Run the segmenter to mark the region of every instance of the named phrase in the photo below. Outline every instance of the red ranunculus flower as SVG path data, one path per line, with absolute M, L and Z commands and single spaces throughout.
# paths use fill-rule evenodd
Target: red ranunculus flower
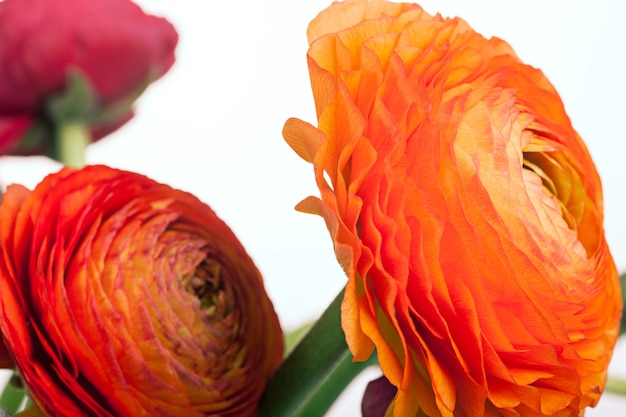
M 210 208 L 191 195 L 156 182 L 141 175 L 95 165 L 81 170 L 65 169 L 44 179 L 32 192 L 19 185 L 9 186 L 0 207 L 0 328 L 22 376 L 39 407 L 49 416 L 129 417 L 146 416 L 255 416 L 261 392 L 283 357 L 282 330 L 257 268 L 230 229 Z
M 132 102 L 150 82 L 160 77 L 172 66 L 178 36 L 172 25 L 164 19 L 147 15 L 135 4 L 128 0 L 5 0 L 0 3 L 0 154 L 47 153 L 50 147 L 51 129 L 47 105 L 51 96 L 62 94 L 72 71 L 84 78 L 93 90 L 94 100 L 87 119 L 96 139 L 119 127 L 132 116 Z M 24 134 L 26 124 L 30 130 L 27 141 Z
M 298 208 L 323 216 L 333 239 L 336 255 L 349 277 L 342 307 L 342 327 L 356 360 L 366 360 L 376 348 L 383 373 L 398 390 L 389 414 L 395 416 L 498 417 L 578 416 L 600 399 L 615 341 L 622 307 L 617 272 L 604 237 L 600 179 L 586 147 L 571 125 L 557 92 L 540 71 L 523 64 L 505 41 L 483 38 L 461 20 L 429 15 L 415 4 L 357 0 L 332 4 L 310 23 L 308 61 L 319 127 L 292 118 L 285 125 L 284 136 L 298 154 L 313 164 L 322 199 L 308 197 Z

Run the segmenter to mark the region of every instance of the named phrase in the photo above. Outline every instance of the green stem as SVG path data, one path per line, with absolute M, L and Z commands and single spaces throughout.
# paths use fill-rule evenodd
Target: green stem
M 344 292 L 343 289 L 303 339 L 286 359 L 270 381 L 261 401 L 259 417 L 322 417 L 349 383 L 363 370 L 369 366 L 376 364 L 376 354 L 366 362 L 357 363 L 352 361 L 353 357 L 347 346 L 340 322 L 340 307 Z
M 606 384 L 605 388 L 605 392 L 609 392 L 615 394 L 626 396 L 626 380 L 624 379 L 609 377 Z
M 56 147 L 57 145 L 57 159 L 65 165 L 79 168 L 85 166 L 85 155 L 87 146 L 91 143 L 91 135 L 88 127 L 85 123 L 75 122 L 65 122 L 60 124 L 57 128 Z

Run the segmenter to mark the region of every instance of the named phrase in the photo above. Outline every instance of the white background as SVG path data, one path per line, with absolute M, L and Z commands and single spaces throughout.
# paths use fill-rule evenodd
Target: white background
M 88 163 L 101 163 L 146 174 L 155 179 L 194 193 L 210 205 L 235 231 L 265 275 L 267 287 L 286 330 L 316 318 L 346 282 L 343 274 L 336 264 L 327 231 L 321 218 L 294 212 L 293 205 L 308 195 L 317 194 L 311 166 L 303 161 L 285 144 L 280 133 L 285 120 L 293 116 L 315 123 L 315 117 L 305 58 L 307 47 L 305 32 L 308 22 L 331 1 L 268 0 L 226 1 L 202 0 L 140 0 L 145 10 L 167 17 L 181 33 L 176 64 L 164 78 L 149 88 L 137 105 L 137 116 L 117 133 L 88 149 Z M 626 140 L 624 130 L 626 115 L 624 74 L 626 65 L 626 3 L 620 0 L 586 1 L 556 1 L 534 0 L 519 2 L 476 0 L 422 1 L 427 12 L 461 16 L 485 36 L 497 36 L 509 42 L 525 62 L 542 69 L 559 91 L 575 127 L 588 144 L 604 182 L 607 237 L 620 271 L 626 271 L 626 162 Z M 20 182 L 32 187 L 48 172 L 56 171 L 58 166 L 41 158 L 0 158 L 0 183 Z M 363 382 L 377 373 L 373 371 L 361 378 L 328 415 L 339 417 L 360 415 L 359 404 Z M 588 411 L 587 416 L 622 417 L 626 408 L 626 399 L 605 395 L 596 409 Z M 626 346 L 621 343 L 611 365 L 611 374 L 626 377 Z

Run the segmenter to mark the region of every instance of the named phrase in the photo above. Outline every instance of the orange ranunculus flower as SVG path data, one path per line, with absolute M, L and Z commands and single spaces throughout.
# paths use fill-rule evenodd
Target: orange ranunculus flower
M 0 206 L 0 326 L 21 374 L 39 407 L 49 416 L 254 416 L 266 382 L 282 360 L 283 346 L 281 329 L 257 268 L 227 225 L 207 206 L 193 196 L 139 175 L 99 165 L 77 170 L 67 168 L 44 179 L 32 192 L 17 184 L 9 187 Z
M 571 125 L 557 92 L 540 71 L 523 64 L 505 41 L 483 38 L 461 20 L 428 15 L 418 5 L 358 0 L 332 4 L 310 23 L 308 60 L 319 128 L 293 118 L 286 123 L 283 136 L 299 155 L 313 164 L 322 199 L 308 197 L 297 208 L 323 216 L 333 239 L 336 255 L 349 277 L 341 314 L 348 345 L 358 361 L 367 359 L 376 347 L 383 372 L 397 389 L 392 416 L 579 416 L 586 407 L 596 404 L 605 384 L 607 367 L 617 338 L 621 304 L 617 272 L 604 237 L 600 180 L 587 149 Z

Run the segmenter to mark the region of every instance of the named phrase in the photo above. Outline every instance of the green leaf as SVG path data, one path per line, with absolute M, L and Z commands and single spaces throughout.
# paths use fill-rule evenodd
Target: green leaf
M 10 413 L 9 415 L 15 414 L 20 408 L 26 396 L 25 390 L 20 386 L 18 386 L 17 381 L 20 381 L 18 373 L 14 373 L 14 374 L 9 382 L 5 387 L 0 397 L 0 406 L 4 408 L 6 412 Z
M 352 361 L 353 357 L 347 346 L 340 322 L 340 307 L 344 290 L 335 299 L 289 356 L 271 379 L 261 400 L 259 417 L 322 417 L 349 383 L 364 369 L 377 363 L 375 354 L 366 362 L 357 363 Z
M 288 356 L 289 354 L 308 332 L 312 328 L 313 323 L 308 323 L 292 331 L 284 334 L 285 352 L 285 356 Z

